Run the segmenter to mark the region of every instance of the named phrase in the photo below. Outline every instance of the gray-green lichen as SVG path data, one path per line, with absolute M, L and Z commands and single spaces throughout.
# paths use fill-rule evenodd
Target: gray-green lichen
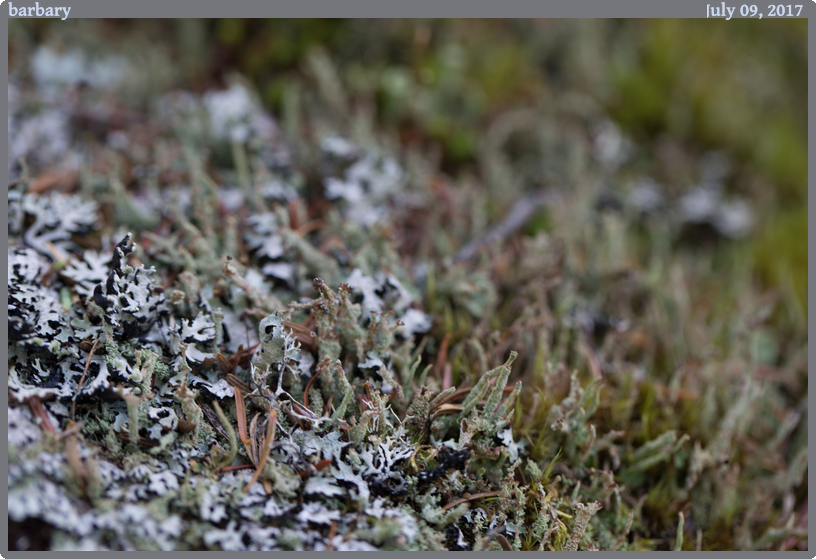
M 698 184 L 684 190 L 642 177 L 666 171 L 601 113 L 574 100 L 492 115 L 479 151 L 477 175 L 443 173 L 433 151 L 374 132 L 366 73 L 339 76 L 325 51 L 310 55 L 305 77 L 287 78 L 280 111 L 285 136 L 244 80 L 234 77 L 204 94 L 158 91 L 119 59 L 37 50 L 33 83 L 18 74 L 9 88 L 12 185 L 9 190 L 9 525 L 19 549 L 32 543 L 53 549 L 254 549 L 383 549 L 522 550 L 802 546 L 807 464 L 803 327 L 794 326 L 788 342 L 770 324 L 774 304 L 756 294 L 743 273 L 732 289 L 714 289 L 722 264 L 708 254 L 675 250 L 686 233 L 706 231 L 720 242 L 745 236 L 754 225 L 751 211 L 730 188 L 719 157 L 703 157 Z M 382 93 L 416 78 L 387 69 Z M 435 93 L 417 81 L 417 119 Z M 463 84 L 468 70 L 447 60 L 444 75 Z M 343 85 L 359 88 L 352 104 Z
M 383 219 L 402 172 L 394 160 L 371 156 L 361 146 L 324 142 L 327 196 L 349 202 L 340 209 L 359 231 L 341 251 L 325 254 L 294 229 L 287 212 L 260 212 L 246 218 L 245 242 L 252 259 L 239 262 L 225 251 L 223 227 L 235 222 L 202 223 L 225 198 L 193 199 L 187 208 L 152 209 L 180 220 L 168 235 L 147 235 L 144 249 L 130 232 L 99 250 L 81 250 L 68 240 L 87 233 L 98 220 L 97 206 L 78 197 L 9 196 L 26 220 L 10 231 L 18 240 L 9 247 L 10 368 L 9 519 L 20 523 L 36 519 L 53 526 L 52 545 L 60 549 L 404 549 L 471 548 L 480 534 L 498 528 L 495 522 L 461 530 L 472 495 L 500 485 L 507 458 L 520 454 L 508 424 L 520 387 L 503 394 L 515 352 L 505 364 L 487 373 L 453 416 L 442 412 L 442 400 L 453 392 L 432 393 L 414 378 L 422 363 L 420 336 L 431 327 L 431 318 L 417 303 L 417 291 L 374 225 Z M 293 289 L 317 271 L 336 284 L 312 277 L 317 297 L 306 301 Z M 157 267 L 141 265 L 135 257 L 178 269 L 178 282 L 171 290 Z M 440 490 L 463 501 L 453 509 L 441 506 Z M 331 176 L 337 157 L 347 167 L 337 180 Z M 60 222 L 54 205 L 77 209 Z M 287 199 L 298 201 L 296 190 L 287 186 Z M 68 289 L 70 304 L 64 306 L 60 293 Z

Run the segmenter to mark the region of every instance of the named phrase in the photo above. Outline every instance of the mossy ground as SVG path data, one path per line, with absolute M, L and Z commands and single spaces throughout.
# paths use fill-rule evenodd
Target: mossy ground
M 392 387 L 392 408 L 418 452 L 399 472 L 436 471 L 433 491 L 409 486 L 407 500 L 383 513 L 327 500 L 325 523 L 298 534 L 297 520 L 267 509 L 287 506 L 286 487 L 299 487 L 295 467 L 271 465 L 261 480 L 275 486 L 277 505 L 246 514 L 258 529 L 235 536 L 240 487 L 252 477 L 231 473 L 219 489 L 212 473 L 239 444 L 221 419 L 194 435 L 225 447 L 194 467 L 213 479 L 178 491 L 180 506 L 154 496 L 142 532 L 121 533 L 111 526 L 143 514 L 128 508 L 118 520 L 94 520 L 104 539 L 92 541 L 41 514 L 17 512 L 10 525 L 10 548 L 27 539 L 29 548 L 81 546 L 167 548 L 318 547 L 332 540 L 330 520 L 354 534 L 338 511 L 370 518 L 356 538 L 376 547 L 399 547 L 411 518 L 422 518 L 410 545 L 418 548 L 507 547 L 518 549 L 794 549 L 807 547 L 807 281 L 806 149 L 805 21 L 737 22 L 472 21 L 384 22 L 378 26 L 328 21 L 108 22 L 68 21 L 59 26 L 16 20 L 10 23 L 10 72 L 20 90 L 37 96 L 20 100 L 17 132 L 31 175 L 17 186 L 45 201 L 52 190 L 74 193 L 99 205 L 93 228 L 75 214 L 54 248 L 38 245 L 64 308 L 82 309 L 94 288 L 58 258 L 111 248 L 128 229 L 142 248 L 135 261 L 154 266 L 176 315 L 201 353 L 223 351 L 240 382 L 257 384 L 234 339 L 199 328 L 198 294 L 234 310 L 258 342 L 258 321 L 289 304 L 291 322 L 308 324 L 297 337 L 322 367 L 306 402 L 306 377 L 285 387 L 303 405 L 277 407 L 281 429 L 294 430 L 297 420 L 324 412 L 365 457 L 369 437 L 392 437 L 378 394 Z M 82 495 L 99 510 L 112 506 L 110 473 L 78 475 L 77 465 L 91 472 L 96 449 L 130 475 L 141 461 L 181 462 L 178 447 L 189 433 L 162 440 L 167 455 L 135 451 L 105 427 L 135 417 L 147 439 L 148 409 L 125 399 L 114 404 L 80 400 L 77 417 L 85 423 L 79 451 L 69 448 L 74 436 L 38 439 L 15 414 L 18 479 L 61 485 L 76 503 Z M 201 93 L 245 82 L 277 120 L 280 133 L 257 142 L 213 140 L 184 99 L 163 96 L 175 88 Z M 41 43 L 62 52 L 112 50 L 128 68 L 117 86 L 63 82 L 58 102 L 29 64 Z M 342 177 L 349 164 L 325 158 L 320 143 L 335 134 L 385 158 L 371 165 L 376 178 L 388 175 L 384 160 L 392 156 L 406 173 L 399 189 L 329 196 L 326 177 Z M 383 310 L 427 312 L 428 326 L 402 340 L 381 321 L 369 329 L 334 308 L 354 267 Z M 683 219 L 684 199 L 706 181 L 716 183 L 717 205 L 745 201 L 754 208 L 750 234 L 732 236 L 719 221 Z M 65 119 L 66 142 L 25 147 L 26 124 L 56 108 Z M 19 212 L 18 243 L 48 238 L 47 207 Z M 437 469 L 460 461 L 419 445 L 449 438 L 460 443 L 474 439 L 463 474 Z M 170 363 L 146 365 L 141 355 L 132 389 L 149 390 L 152 377 L 175 387 Z M 32 440 L 38 451 L 62 456 L 66 474 L 25 470 Z M 190 424 L 197 408 L 178 390 L 173 413 Z M 192 185 L 188 205 L 178 196 L 163 209 L 155 202 L 179 185 Z M 151 527 L 151 517 L 189 521 L 183 533 Z M 392 379 L 365 371 L 361 363 L 387 357 Z M 480 397 L 432 398 L 450 388 L 484 390 Z M 48 408 L 62 433 L 72 427 L 56 406 Z M 107 365 L 118 350 L 128 359 L 136 348 L 108 345 Z M 249 466 L 253 449 L 229 455 Z M 262 192 L 261 185 L 281 183 L 290 191 Z M 660 195 L 653 205 L 637 197 L 650 189 Z M 376 481 L 394 489 L 402 473 Z M 238 426 L 238 407 L 227 410 L 228 422 Z M 218 537 L 203 534 L 207 521 L 218 527 Z M 326 281 L 317 296 L 311 287 L 316 276 Z M 421 420 L 432 408 L 439 413 L 433 423 Z M 13 178 L 25 171 L 10 161 Z

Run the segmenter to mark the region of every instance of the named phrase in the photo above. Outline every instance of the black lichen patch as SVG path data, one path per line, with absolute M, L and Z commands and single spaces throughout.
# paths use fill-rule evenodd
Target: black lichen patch
M 46 551 L 51 549 L 51 536 L 55 528 L 46 522 L 36 518 L 29 518 L 21 522 L 15 522 L 10 520 L 8 524 L 8 549 L 15 551 Z
M 444 446 L 439 452 L 437 459 L 438 465 L 430 469 L 419 472 L 416 475 L 418 483 L 422 486 L 429 484 L 443 477 L 449 470 L 453 469 L 461 471 L 465 466 L 466 461 L 470 455 L 470 448 L 465 448 L 453 451 Z

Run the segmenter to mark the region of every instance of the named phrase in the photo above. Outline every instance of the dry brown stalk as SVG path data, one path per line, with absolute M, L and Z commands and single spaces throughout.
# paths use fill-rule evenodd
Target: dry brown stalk
M 92 358 L 99 342 L 99 338 L 97 338 L 93 344 L 91 348 L 80 380 L 77 389 L 75 396 L 72 401 L 71 412 L 70 418 L 72 422 L 75 420 L 76 400 L 79 394 L 85 379 Z
M 41 420 L 41 427 L 48 432 L 56 436 L 57 432 L 50 420 L 42 405 L 41 400 L 36 396 L 29 399 L 28 402 L 33 414 Z
M 239 437 L 245 447 L 247 454 L 250 458 L 252 460 L 254 453 L 252 449 L 252 440 L 248 437 L 246 417 L 246 410 L 242 392 L 237 386 L 233 386 L 236 406 L 236 414 L 238 423 Z
M 251 486 L 258 480 L 265 466 L 271 446 L 275 436 L 277 419 L 277 412 L 274 410 L 270 410 L 270 415 L 268 421 L 266 434 L 263 445 L 262 453 L 258 462 L 255 473 L 249 483 L 244 488 L 242 493 L 246 494 Z
M 465 498 L 454 501 L 442 507 L 443 510 L 448 510 L 463 503 L 482 498 L 498 496 L 502 493 L 499 491 L 494 491 L 492 492 L 488 492 L 471 495 Z

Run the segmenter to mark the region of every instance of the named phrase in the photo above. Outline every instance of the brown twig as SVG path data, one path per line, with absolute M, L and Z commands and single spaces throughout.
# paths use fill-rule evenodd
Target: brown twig
M 442 341 L 435 365 L 434 369 L 443 372 L 443 385 L 442 389 L 445 390 L 451 386 L 452 378 L 450 374 L 445 374 L 446 372 L 445 363 L 447 359 L 448 349 L 449 344 L 452 334 L 451 332 L 447 332 Z
M 214 360 L 226 375 L 234 374 L 239 366 L 247 368 L 249 365 L 253 351 L 257 348 L 259 344 L 248 346 L 246 350 L 242 343 L 236 351 L 228 358 L 222 353 L 217 353 Z M 211 367 L 214 361 L 209 358 L 204 360 L 204 367 Z
M 629 533 L 633 520 L 634 513 L 634 509 L 631 509 L 628 517 L 628 521 L 624 531 L 619 538 L 612 547 L 611 551 L 617 550 L 619 546 L 623 543 L 626 537 Z
M 309 405 L 309 401 L 308 397 L 309 391 L 313 383 L 317 377 L 319 373 L 315 373 L 315 374 L 309 381 L 306 386 L 304 390 L 304 404 L 306 408 L 310 408 Z
M 329 415 L 329 414 L 332 410 L 332 404 L 334 397 L 334 393 L 332 393 L 328 400 L 325 404 L 324 406 L 323 413 L 324 416 Z
M 447 415 L 462 412 L 464 408 L 460 405 L 452 404 L 441 404 L 435 408 L 431 416 L 434 417 L 441 415 Z
M 290 329 L 294 338 L 300 342 L 302 346 L 306 347 L 310 351 L 314 350 L 315 346 L 315 340 L 312 336 L 313 332 L 311 328 L 313 324 L 313 317 L 311 314 L 302 325 L 288 320 L 283 320 L 283 326 Z
M 40 194 L 59 186 L 63 186 L 70 190 L 76 185 L 79 175 L 77 171 L 54 171 L 56 172 L 47 173 L 38 177 L 30 182 L 26 193 L 35 194 Z
M 56 436 L 57 432 L 44 409 L 41 400 L 35 396 L 28 400 L 28 402 L 33 414 L 37 417 L 41 419 L 41 425 L 43 429 Z
M 245 382 L 238 377 L 231 373 L 227 373 L 225 376 L 227 383 L 235 388 L 247 393 L 251 392 L 251 387 Z
M 229 439 L 229 436 L 223 425 L 214 410 L 205 403 L 203 402 L 199 404 L 204 414 L 218 433 L 222 435 L 225 439 Z
M 438 405 L 446 404 L 463 396 L 471 391 L 473 387 L 466 387 L 458 389 L 441 400 Z
M 235 465 L 223 466 L 220 470 L 221 473 L 226 473 L 232 471 L 247 469 L 251 469 L 255 467 L 254 465 L 250 464 L 239 464 Z
M 494 226 L 488 229 L 485 234 L 462 247 L 454 258 L 454 263 L 465 262 L 475 257 L 482 248 L 504 240 L 522 228 L 525 224 L 535 213 L 541 207 L 551 202 L 552 195 L 550 191 L 542 189 L 527 194 L 518 200 L 504 219 Z
M 448 510 L 463 503 L 482 498 L 498 496 L 502 493 L 499 491 L 494 491 L 492 492 L 488 492 L 476 494 L 450 503 L 442 507 L 442 510 Z
M 77 390 L 72 402 L 70 418 L 72 422 L 75 420 L 76 401 L 86 377 L 87 372 L 92 358 L 99 342 L 99 338 L 97 338 L 94 343 L 90 350 L 81 378 L 78 385 Z
M 332 236 L 319 246 L 318 249 L 321 252 L 326 253 L 328 249 L 334 247 L 341 251 L 346 258 L 346 259 L 351 260 L 352 258 L 350 253 L 348 249 L 342 241 L 336 236 Z
M 504 551 L 513 551 L 513 549 L 511 545 L 505 536 L 501 534 L 496 534 L 496 539 Z
M 249 483 L 243 488 L 242 493 L 246 494 L 251 486 L 255 483 L 260 476 L 265 466 L 271 446 L 275 436 L 277 419 L 277 414 L 276 410 L 272 409 L 267 423 L 267 429 L 261 456 L 257 465 L 255 473 Z
M 250 456 L 250 459 L 253 465 L 257 465 L 258 458 L 257 456 L 256 449 L 261 450 L 263 443 L 259 446 L 257 439 L 257 421 L 261 414 L 257 412 L 250 423 L 250 430 L 251 448 L 252 452 Z
M 310 463 L 307 467 L 310 468 L 299 473 L 299 476 L 303 479 L 307 478 L 314 473 L 322 470 L 330 466 L 333 460 L 330 459 L 325 459 L 320 461 L 316 464 L 312 466 Z
M 325 224 L 324 220 L 319 219 L 315 219 L 307 222 L 301 225 L 294 230 L 298 235 L 302 237 L 312 232 L 322 228 Z
M 332 551 L 333 547 L 332 540 L 336 536 L 337 528 L 337 524 L 336 520 L 332 520 L 331 523 L 330 530 L 328 538 L 328 542 L 326 546 L 326 551 Z
M 66 446 L 65 450 L 67 460 L 79 483 L 81 495 L 87 500 L 85 478 L 85 469 L 79 451 L 75 427 L 79 425 L 81 430 L 81 424 L 76 424 L 72 419 L 66 428 L 72 431 L 66 439 Z
M 444 405 L 449 404 L 454 400 L 458 399 L 472 391 L 473 387 L 467 387 L 465 388 L 461 388 L 450 394 L 441 400 L 438 403 L 431 412 L 433 416 L 434 411 L 440 408 Z M 508 394 L 513 393 L 514 387 L 505 387 L 503 390 L 503 394 Z M 490 387 L 495 386 L 495 379 L 492 379 L 489 385 Z
M 244 445 L 247 453 L 252 461 L 254 453 L 252 449 L 252 442 L 247 433 L 246 410 L 242 392 L 239 387 L 234 386 L 234 394 L 236 406 L 236 413 L 240 439 Z
M 61 264 L 65 266 L 68 264 L 68 260 L 66 256 L 64 256 L 60 250 L 55 246 L 53 242 L 49 241 L 46 241 L 45 245 L 57 261 Z
M 443 374 L 442 385 L 443 390 L 450 388 L 453 384 L 452 368 L 450 363 L 445 363 L 444 368 Z
M 223 354 L 219 352 L 219 353 L 215 355 L 215 360 L 219 366 L 225 374 L 230 374 L 234 370 L 234 366 L 230 362 Z
M 156 447 L 160 445 L 159 441 L 153 440 L 143 436 L 139 436 L 137 442 L 141 446 L 149 448 Z M 131 442 L 130 441 L 130 437 L 128 432 L 124 431 L 119 431 L 118 435 L 121 440 L 127 443 Z
M 73 422 L 68 425 L 65 429 L 57 438 L 66 438 L 77 434 L 81 432 L 84 424 L 80 422 Z

